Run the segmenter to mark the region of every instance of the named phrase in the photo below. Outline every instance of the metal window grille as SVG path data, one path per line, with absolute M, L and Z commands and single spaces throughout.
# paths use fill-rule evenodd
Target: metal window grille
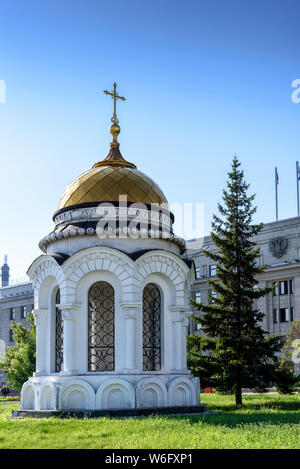
M 161 368 L 161 297 L 159 289 L 153 284 L 149 284 L 144 288 L 143 295 L 143 371 L 159 371 Z
M 88 366 L 89 371 L 113 371 L 115 363 L 114 325 L 114 309 L 115 305 L 114 296 L 114 290 L 112 286 L 105 282 L 98 282 L 92 286 L 89 292 L 88 309 L 89 309 L 88 324 L 89 335 Z
M 55 321 L 56 319 L 55 328 L 55 333 L 56 331 L 55 338 L 55 372 L 59 372 L 63 370 L 63 323 L 61 310 L 56 306 L 56 312 Z M 56 300 L 55 298 L 56 305 L 61 303 L 60 302 L 60 290 L 58 290 L 56 296 Z

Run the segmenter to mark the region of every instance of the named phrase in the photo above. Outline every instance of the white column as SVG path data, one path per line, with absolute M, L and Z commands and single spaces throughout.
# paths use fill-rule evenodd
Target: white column
M 183 341 L 183 331 L 182 326 L 183 322 L 183 318 L 173 322 L 174 334 L 175 348 L 175 352 L 173 356 L 173 369 L 176 369 L 181 370 L 182 368 L 182 363 Z
M 183 370 L 187 370 L 187 339 L 189 320 L 189 316 L 193 313 L 191 312 L 187 314 L 186 313 L 182 324 L 183 334 L 183 341 L 182 360 L 182 368 Z
M 188 321 L 188 317 L 192 313 L 188 311 L 188 307 L 182 306 L 170 306 L 169 310 L 171 314 L 172 332 L 172 371 L 186 371 L 186 337 Z
M 77 313 L 78 305 L 58 305 L 62 312 L 63 326 L 63 370 L 60 374 L 67 374 L 69 375 L 76 374 L 76 351 L 75 347 L 76 339 L 76 329 Z
M 125 367 L 125 371 L 137 371 L 137 345 L 136 328 L 136 324 L 137 314 L 139 310 L 141 311 L 141 303 L 129 303 L 127 304 L 122 304 L 124 312 L 125 328 L 125 361 L 124 363 Z
M 46 366 L 47 360 L 47 356 L 49 351 L 47 351 L 47 322 L 48 310 L 32 310 L 35 318 L 36 334 L 36 369 L 35 376 L 45 375 L 47 372 Z

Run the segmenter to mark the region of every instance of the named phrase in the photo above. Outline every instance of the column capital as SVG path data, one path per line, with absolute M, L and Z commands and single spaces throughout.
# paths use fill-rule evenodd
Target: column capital
M 187 306 L 178 306 L 174 305 L 176 306 L 169 306 L 169 311 L 171 314 L 171 321 L 174 322 L 184 322 L 187 318 L 193 314 L 192 310 Z
M 48 312 L 48 309 L 33 309 L 32 312 L 35 316 L 47 316 Z
M 80 308 L 82 306 L 79 304 L 71 303 L 69 304 L 57 304 L 57 307 L 62 310 L 69 309 L 76 310 Z
M 81 305 L 72 303 L 74 304 L 60 304 L 56 306 L 61 310 L 62 315 L 62 319 L 65 321 L 68 320 L 72 321 L 76 320 L 77 312 L 79 309 Z
M 188 314 L 186 315 L 192 314 L 192 312 L 189 307 L 190 306 L 182 305 L 172 305 L 168 308 L 171 313 L 179 313 Z
M 142 303 L 140 302 L 128 302 L 124 303 L 120 303 L 120 306 L 125 309 L 137 309 L 142 307 Z
M 34 320 L 35 326 L 38 326 L 44 324 L 46 320 L 48 314 L 48 310 L 44 309 L 35 309 L 31 312 L 34 316 Z
M 123 310 L 124 318 L 125 319 L 135 319 L 139 310 L 141 310 L 142 306 L 142 303 L 133 302 L 131 303 L 121 303 L 120 305 Z

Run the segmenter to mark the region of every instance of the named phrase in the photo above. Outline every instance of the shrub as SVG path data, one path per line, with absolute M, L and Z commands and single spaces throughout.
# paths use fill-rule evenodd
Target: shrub
M 2 395 L 3 394 L 5 396 L 7 396 L 8 395 L 10 391 L 9 387 L 4 385 L 4 387 L 3 385 L 0 389 Z
M 32 376 L 35 369 L 36 346 L 35 329 L 33 317 L 30 313 L 27 318 L 27 319 L 31 325 L 31 329 L 24 327 L 23 324 L 11 322 L 15 342 L 14 346 L 9 347 L 4 359 L 0 363 L 0 370 L 6 374 L 5 381 L 16 391 L 20 391 L 24 382 L 28 380 L 28 378 Z
M 280 393 L 285 394 L 291 394 L 295 392 L 296 391 L 296 387 L 298 380 L 298 378 L 294 373 L 289 367 L 281 366 L 280 366 L 276 369 L 275 373 L 274 382 L 275 389 Z
M 253 388 L 250 390 L 254 393 L 256 393 L 263 394 L 268 392 L 267 388 L 263 386 L 257 386 Z

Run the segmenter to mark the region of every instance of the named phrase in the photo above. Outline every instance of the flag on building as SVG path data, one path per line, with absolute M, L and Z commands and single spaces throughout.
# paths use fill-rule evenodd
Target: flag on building
M 299 197 L 299 188 L 300 172 L 300 168 L 299 163 L 300 162 L 296 161 L 296 175 L 297 193 L 297 215 L 299 218 L 300 214 Z
M 275 196 L 276 214 L 276 221 L 278 221 L 278 192 L 279 178 L 278 174 L 277 167 L 275 167 Z

